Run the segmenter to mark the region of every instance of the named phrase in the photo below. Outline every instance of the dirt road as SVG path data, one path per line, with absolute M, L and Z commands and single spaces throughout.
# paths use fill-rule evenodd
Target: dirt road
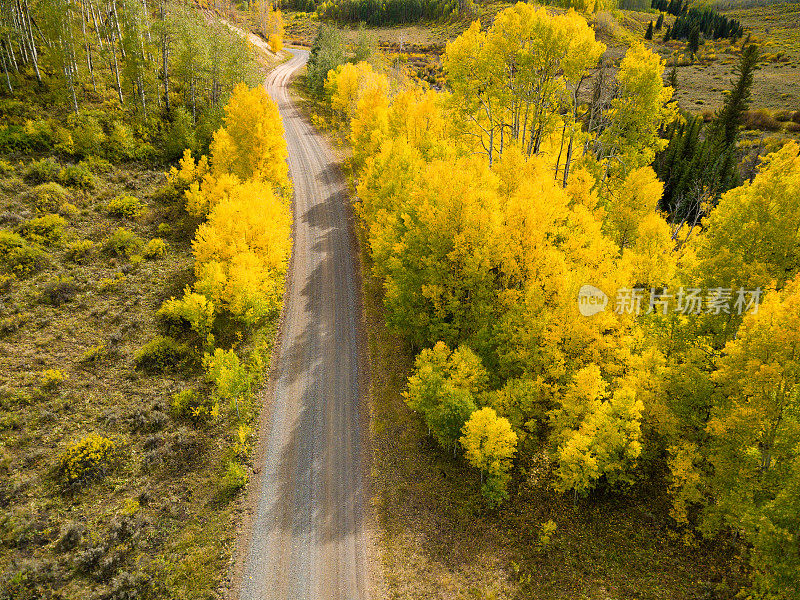
M 307 62 L 308 51 L 292 50 L 293 58 L 272 71 L 265 86 L 279 108 L 285 131 L 295 195 L 294 246 L 283 324 L 272 372 L 272 388 L 268 393 L 261 453 L 252 526 L 241 573 L 238 600 L 361 600 L 368 597 L 366 548 L 363 517 L 365 495 L 362 462 L 366 432 L 362 431 L 364 382 L 359 347 L 360 302 L 353 240 L 349 226 L 346 187 L 329 145 L 300 114 L 289 98 L 287 86 L 296 71 Z

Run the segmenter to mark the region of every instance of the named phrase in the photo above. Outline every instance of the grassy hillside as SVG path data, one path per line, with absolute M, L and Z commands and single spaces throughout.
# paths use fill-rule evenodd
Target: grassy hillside
M 206 598 L 219 585 L 232 535 L 229 525 L 236 503 L 229 500 L 238 483 L 226 478 L 223 465 L 236 434 L 224 420 L 210 421 L 179 410 L 173 396 L 194 389 L 198 395 L 211 396 L 211 385 L 204 380 L 197 349 L 184 343 L 143 354 L 142 348 L 166 330 L 155 313 L 165 299 L 180 295 L 193 278 L 190 240 L 197 222 L 186 215 L 179 199 L 158 192 L 165 182 L 163 172 L 133 164 L 114 165 L 95 159 L 77 165 L 45 157 L 17 155 L 0 162 L 0 240 L 21 232 L 26 252 L 4 257 L 0 286 L 0 464 L 3 472 L 0 495 L 3 513 L 0 523 L 0 598 L 18 598 L 64 597 L 163 597 Z M 67 465 L 67 453 L 90 434 L 110 439 L 110 449 L 91 446 L 87 454 Z

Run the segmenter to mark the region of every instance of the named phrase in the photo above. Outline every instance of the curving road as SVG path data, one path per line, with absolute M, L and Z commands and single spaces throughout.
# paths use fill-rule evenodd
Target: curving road
M 275 357 L 258 461 L 252 519 L 240 576 L 238 600 L 360 600 L 368 598 L 366 545 L 363 519 L 365 490 L 362 454 L 366 444 L 362 428 L 364 414 L 361 405 L 364 388 L 360 347 L 361 307 L 346 188 L 330 147 L 301 115 L 289 98 L 287 85 L 309 58 L 306 50 L 291 50 L 292 58 L 272 72 L 264 85 L 279 107 L 289 151 L 289 165 L 294 187 L 294 244 L 281 332 Z

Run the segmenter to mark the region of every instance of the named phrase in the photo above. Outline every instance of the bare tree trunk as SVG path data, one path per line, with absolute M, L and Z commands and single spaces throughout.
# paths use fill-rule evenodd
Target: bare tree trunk
M 556 162 L 555 167 L 555 171 L 554 178 L 557 178 L 564 144 L 566 127 L 567 125 L 565 121 L 562 130 L 559 151 Z
M 30 16 L 27 0 L 24 1 L 24 10 L 20 0 L 17 0 L 20 10 L 24 28 L 27 35 L 32 64 L 33 64 L 37 79 L 40 84 L 42 83 L 41 75 L 38 64 L 38 54 L 36 48 Z M 25 25 L 27 21 L 27 27 Z
M 160 13 L 162 24 L 162 57 L 163 85 L 166 111 L 170 112 L 169 85 L 168 58 L 168 36 L 166 28 L 165 11 L 165 4 L 166 0 L 161 0 Z
M 9 92 L 13 94 L 13 87 L 12 87 L 9 74 L 5 56 L 5 45 L 0 43 L 0 58 L 2 58 L 2 64 Z
M 571 134 L 570 139 L 568 146 L 564 169 L 564 175 L 562 185 L 566 187 L 568 179 L 570 169 L 572 152 L 573 148 L 574 134 L 574 130 Z
M 113 54 L 113 65 L 115 76 L 119 100 L 121 105 L 124 105 L 124 102 L 121 85 L 116 49 L 116 44 L 112 42 L 111 46 Z
M 16 73 L 19 73 L 19 69 L 15 53 L 14 52 L 13 45 L 10 36 L 7 36 L 7 41 L 9 57 Z
M 84 0 L 81 0 L 81 25 L 86 51 L 87 68 L 88 68 L 94 92 L 96 93 L 97 89 L 93 65 L 93 59 L 90 42 L 88 37 L 86 25 L 88 18 L 86 6 Z
M 114 26 L 116 33 L 116 39 L 121 41 L 122 38 L 121 31 L 117 9 L 117 5 L 116 0 L 112 0 L 112 6 L 114 18 Z M 120 44 L 120 51 L 122 58 L 126 58 L 126 52 L 124 46 Z

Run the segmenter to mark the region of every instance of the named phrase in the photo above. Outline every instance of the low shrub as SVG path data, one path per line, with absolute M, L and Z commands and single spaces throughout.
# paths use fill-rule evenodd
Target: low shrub
M 194 293 L 187 286 L 182 299 L 169 298 L 161 307 L 157 313 L 171 331 L 183 332 L 186 323 L 199 335 L 204 342 L 210 342 L 209 337 L 214 321 L 214 304 L 203 295 Z
M 188 389 L 172 395 L 171 400 L 171 407 L 173 416 L 177 419 L 184 419 L 196 424 L 205 424 L 212 420 L 218 416 L 218 405 L 208 396 L 199 394 L 194 390 Z
M 152 238 L 145 246 L 142 252 L 143 257 L 150 260 L 155 259 L 162 258 L 166 255 L 167 245 L 163 239 L 159 238 Z
M 99 291 L 104 293 L 112 290 L 117 289 L 126 281 L 126 276 L 119 272 L 115 278 L 101 278 L 97 283 L 97 288 Z
M 132 231 L 123 227 L 119 227 L 105 240 L 104 249 L 108 252 L 119 257 L 126 256 L 130 257 L 141 247 L 142 243 L 141 239 Z
M 245 364 L 242 364 L 239 358 L 233 350 L 224 350 L 217 347 L 213 355 L 207 354 L 203 357 L 203 362 L 208 378 L 216 384 L 216 393 L 222 400 L 232 400 L 236 401 L 250 391 L 251 381 L 250 374 Z
M 132 196 L 126 195 L 116 197 L 109 202 L 107 206 L 108 213 L 113 216 L 133 219 L 139 216 L 143 210 L 143 206 L 140 200 Z
M 20 234 L 4 229 L 0 229 L 0 260 L 14 249 L 26 245 L 26 241 Z
M 4 160 L 0 160 L 0 176 L 5 177 L 14 174 L 15 170 L 14 166 L 8 162 Z
M 85 365 L 94 364 L 100 361 L 103 356 L 106 352 L 106 347 L 103 343 L 89 348 L 83 353 L 79 359 L 80 363 Z
M 159 223 L 157 230 L 160 236 L 170 236 L 173 232 L 173 228 L 170 224 L 166 223 Z
M 188 346 L 166 336 L 158 336 L 147 343 L 137 352 L 134 359 L 136 368 L 150 372 L 166 372 L 173 371 L 183 366 L 190 356 L 190 350 Z
M 57 307 L 69 302 L 78 293 L 78 288 L 71 277 L 58 278 L 45 284 L 42 291 L 42 299 L 44 303 Z
M 236 440 L 233 445 L 232 449 L 234 454 L 238 460 L 243 461 L 247 460 L 252 448 L 251 443 L 252 431 L 252 427 L 244 423 L 240 423 L 237 429 Z
M 33 161 L 27 165 L 23 171 L 23 178 L 30 183 L 39 183 L 52 182 L 57 180 L 61 170 L 61 166 L 51 156 L 40 160 Z
M 96 185 L 96 179 L 93 173 L 83 165 L 69 165 L 61 170 L 58 177 L 60 182 L 65 185 L 82 189 L 93 189 Z
M 32 242 L 50 246 L 57 244 L 61 239 L 63 235 L 63 229 L 67 223 L 64 218 L 56 214 L 49 214 L 38 218 L 31 219 L 18 226 L 19 233 Z
M 220 495 L 225 498 L 229 498 L 233 496 L 247 484 L 249 478 L 246 469 L 241 465 L 233 461 L 228 461 L 226 465 L 222 476 L 220 480 Z
M 120 456 L 120 446 L 116 441 L 92 432 L 71 446 L 60 455 L 58 471 L 64 482 L 70 485 L 85 484 L 106 476 L 116 465 Z
M 87 169 L 94 174 L 105 174 L 110 172 L 113 168 L 112 164 L 107 160 L 93 155 L 85 158 L 78 163 L 78 165 Z
M 80 264 L 85 262 L 91 254 L 96 244 L 92 240 L 84 239 L 72 243 L 67 247 L 66 258 L 71 261 Z
M 20 277 L 28 276 L 40 270 L 45 261 L 45 255 L 41 249 L 31 245 L 19 234 L 5 230 L 0 230 L 0 268 Z
M 129 126 L 119 121 L 114 121 L 110 127 L 110 131 L 103 145 L 104 153 L 109 159 L 115 162 L 131 159 L 136 155 L 136 142 L 133 132 Z
M 70 115 L 71 134 L 73 139 L 73 151 L 77 156 L 84 157 L 98 154 L 106 138 L 103 128 L 95 117 L 88 114 Z
M 65 217 L 74 217 L 78 215 L 79 209 L 73 203 L 65 202 L 60 206 L 57 213 Z
M 53 391 L 58 388 L 65 379 L 65 375 L 61 370 L 55 369 L 47 369 L 40 374 L 39 379 L 39 387 L 44 390 L 49 391 Z
M 38 185 L 26 195 L 28 200 L 38 212 L 45 213 L 52 213 L 57 211 L 63 204 L 69 200 L 69 194 L 67 190 L 59 184 L 54 182 L 49 182 Z

